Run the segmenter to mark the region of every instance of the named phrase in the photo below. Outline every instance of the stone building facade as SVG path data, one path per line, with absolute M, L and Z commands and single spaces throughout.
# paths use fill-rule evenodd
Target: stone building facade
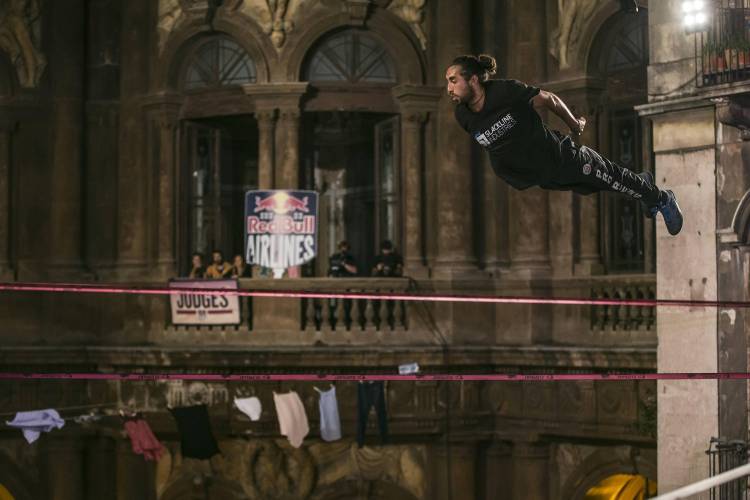
M 497 55 L 501 74 L 552 90 L 590 121 L 583 141 L 638 171 L 658 168 L 678 149 L 658 141 L 698 139 L 660 127 L 670 115 L 653 106 L 661 61 L 671 61 L 660 34 L 670 12 L 642 1 L 636 16 L 613 0 L 277 0 L 67 0 L 17 0 L 0 9 L 0 203 L 0 276 L 5 281 L 83 281 L 155 286 L 187 272 L 191 253 L 221 248 L 228 255 L 241 251 L 241 196 L 246 189 L 313 188 L 321 194 L 320 258 L 297 278 L 241 280 L 243 288 L 423 292 L 651 299 L 685 291 L 669 280 L 692 272 L 694 296 L 710 297 L 717 279 L 739 279 L 700 260 L 684 266 L 672 252 L 710 252 L 717 225 L 694 237 L 695 220 L 713 215 L 688 203 L 686 233 L 698 240 L 670 239 L 632 203 L 616 197 L 511 189 L 491 173 L 486 157 L 458 127 L 444 89 L 444 68 L 458 54 L 485 52 Z M 235 498 L 576 499 L 614 475 L 683 481 L 656 463 L 656 384 L 646 381 L 554 383 L 390 382 L 386 388 L 391 439 L 382 446 L 373 432 L 362 449 L 353 440 L 356 418 L 356 382 L 337 383 L 345 439 L 327 444 L 317 435 L 317 392 L 307 383 L 43 382 L 0 382 L 0 413 L 44 407 L 127 407 L 141 410 L 169 452 L 155 465 L 132 453 L 117 416 L 86 426 L 71 424 L 28 446 L 16 430 L 0 431 L 0 498 L 117 499 Z M 399 364 L 416 361 L 428 373 L 654 371 L 657 367 L 657 312 L 651 308 L 399 303 L 393 325 L 377 320 L 379 303 L 356 302 L 353 323 L 334 322 L 328 307 L 309 300 L 256 298 L 243 304 L 243 325 L 223 328 L 175 327 L 164 297 L 2 293 L 0 358 L 4 370 L 276 373 L 280 372 L 389 373 Z M 222 454 L 209 462 L 181 458 L 178 433 L 166 406 L 206 402 Z M 271 394 L 294 389 L 302 396 L 313 430 L 302 449 L 293 449 L 279 436 Z M 404 255 L 406 278 L 367 278 L 381 239 L 392 239 Z M 328 257 L 339 239 L 348 239 L 361 264 L 360 277 L 346 280 L 324 278 Z M 232 408 L 233 397 L 256 395 L 265 403 L 261 422 L 251 422 Z M 738 162 L 739 132 L 725 132 L 727 172 Z M 659 349 L 681 323 L 659 310 Z M 679 115 L 696 127 L 715 115 L 705 105 Z M 660 400 L 659 436 L 689 431 L 666 423 Z M 683 177 L 665 181 L 689 201 Z M 742 252 L 728 246 L 730 267 Z M 735 209 L 730 201 L 719 208 L 726 218 Z M 700 397 L 717 400 L 717 385 Z
M 682 23 L 682 4 L 676 1 L 654 2 L 650 9 L 651 57 L 649 68 L 649 103 L 638 107 L 639 113 L 653 125 L 653 147 L 657 177 L 680 194 L 687 222 L 678 242 L 657 228 L 657 289 L 663 298 L 688 297 L 695 300 L 747 301 L 750 293 L 748 250 L 750 171 L 747 159 L 747 107 L 748 76 L 731 45 L 735 42 L 730 26 L 746 26 L 742 10 L 748 4 L 741 2 L 715 2 L 707 5 L 711 21 L 704 31 L 688 33 Z M 706 448 L 711 437 L 747 442 L 748 406 L 746 381 L 721 380 L 717 381 L 660 381 L 658 385 L 659 490 L 668 491 L 704 478 L 708 475 Z M 663 308 L 658 311 L 658 370 L 664 372 L 747 372 L 747 314 L 743 308 Z M 714 39 L 724 42 L 730 38 L 731 42 L 721 53 L 732 64 L 717 66 Z M 675 452 L 682 456 L 682 460 L 674 460 Z

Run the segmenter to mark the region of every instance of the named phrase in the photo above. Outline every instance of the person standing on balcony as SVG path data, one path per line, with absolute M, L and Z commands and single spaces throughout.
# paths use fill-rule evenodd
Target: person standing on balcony
M 332 255 L 329 260 L 329 277 L 351 277 L 356 276 L 358 270 L 356 262 L 353 256 L 350 252 L 350 248 L 347 241 L 341 241 L 338 245 L 338 252 Z
M 340 278 L 355 277 L 358 271 L 356 260 L 350 252 L 350 247 L 347 241 L 343 240 L 338 243 L 338 252 L 330 256 L 328 275 L 330 277 Z M 351 325 L 352 320 L 351 315 L 352 303 L 352 299 L 343 299 L 344 318 L 340 318 L 336 317 L 337 299 L 329 299 L 330 317 L 334 323 L 332 326 L 341 321 L 348 326 Z
M 221 279 L 230 277 L 232 270 L 230 263 L 224 260 L 223 254 L 220 250 L 216 249 L 212 252 L 212 263 L 206 270 L 205 277 L 213 279 Z
M 624 194 L 642 203 L 645 215 L 650 218 L 661 212 L 669 233 L 676 236 L 683 226 L 683 217 L 672 190 L 660 190 L 655 184 L 653 176 L 649 171 L 638 174 L 618 165 L 591 148 L 576 143 L 573 138 L 581 135 L 586 125 L 585 117 L 575 117 L 563 101 L 556 95 L 516 80 L 489 80 L 496 72 L 496 60 L 485 54 L 477 56 L 467 55 L 456 57 L 446 71 L 447 91 L 456 106 L 455 117 L 461 127 L 488 151 L 493 171 L 518 191 L 534 186 L 554 190 L 567 190 L 586 195 L 602 191 L 612 191 Z M 539 111 L 549 110 L 562 119 L 571 131 L 571 135 L 565 135 L 549 128 L 542 122 Z
M 205 270 L 203 263 L 203 256 L 200 252 L 196 252 L 192 254 L 191 263 L 191 269 L 189 273 L 189 278 L 194 279 L 199 279 L 204 278 Z
M 380 246 L 380 254 L 375 257 L 375 263 L 372 270 L 372 277 L 400 277 L 403 273 L 403 260 L 401 256 L 395 249 L 393 243 L 389 240 L 383 240 Z M 373 307 L 375 311 L 376 318 L 376 322 L 386 321 L 390 325 L 391 329 L 395 328 L 396 319 L 394 315 L 395 303 L 393 300 L 385 300 L 386 307 L 385 318 L 381 318 L 380 300 L 373 300 Z
M 381 253 L 375 257 L 375 263 L 372 272 L 372 276 L 383 277 L 398 277 L 402 275 L 403 269 L 403 260 L 399 253 L 395 251 L 393 244 L 390 240 L 384 240 L 380 245 Z

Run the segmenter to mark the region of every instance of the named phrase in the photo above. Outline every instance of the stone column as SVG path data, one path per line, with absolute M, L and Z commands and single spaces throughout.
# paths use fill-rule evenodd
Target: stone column
M 12 132 L 15 127 L 15 121 L 8 119 L 0 120 L 0 280 L 9 280 L 13 279 L 13 272 L 10 261 L 11 255 L 10 250 L 12 242 L 11 239 L 10 227 L 12 206 L 10 201 L 12 194 L 10 182 L 11 176 L 11 138 Z M 0 108 L 0 115 L 8 116 L 9 111 L 5 111 Z
M 530 277 L 550 272 L 548 216 L 549 208 L 549 197 L 547 192 L 539 188 L 531 188 L 525 191 L 510 190 L 510 205 L 511 271 L 515 274 Z
M 275 187 L 278 189 L 299 189 L 299 133 L 301 113 L 299 108 L 287 108 L 280 110 L 276 137 L 278 146 L 277 151 L 279 152 L 275 175 L 276 182 Z
M 516 442 L 513 446 L 512 458 L 513 464 L 512 499 L 517 500 L 547 500 L 549 495 L 549 475 L 548 470 L 549 448 L 548 443 L 534 442 Z
M 162 281 L 176 275 L 176 263 L 175 198 L 177 175 L 176 132 L 179 126 L 178 114 L 180 105 L 178 99 L 174 102 L 149 105 L 149 118 L 154 128 L 153 137 L 156 142 L 155 146 L 158 150 L 158 155 L 150 156 L 159 163 L 150 167 L 149 171 L 156 174 L 156 182 L 158 198 L 156 202 L 157 210 L 156 214 L 157 236 L 156 246 L 157 252 L 157 271 L 151 275 Z
M 300 103 L 302 96 L 306 93 L 309 84 L 305 82 L 283 82 L 280 83 L 244 84 L 242 89 L 252 101 L 259 124 L 259 185 L 261 189 L 281 188 L 290 189 L 299 189 L 299 131 L 301 114 Z M 278 109 L 278 120 L 274 126 L 273 115 Z
M 452 443 L 449 448 L 443 444 L 435 445 L 434 450 L 432 468 L 432 479 L 431 483 L 433 490 L 430 497 L 438 500 L 461 499 L 465 498 L 472 499 L 476 497 L 475 477 L 477 460 L 477 446 L 473 444 Z
M 148 90 L 149 58 L 143 56 L 150 53 L 151 25 L 143 20 L 150 19 L 153 4 L 152 0 L 135 0 L 122 3 L 122 46 L 129 48 L 120 52 L 120 96 L 119 137 L 117 193 L 117 275 L 123 279 L 140 279 L 150 274 L 148 258 L 149 196 L 145 181 L 149 175 L 144 156 L 144 144 L 146 140 L 143 111 L 141 101 Z
M 83 441 L 77 436 L 75 437 L 51 437 L 46 440 L 45 447 L 47 456 L 46 469 L 46 478 L 48 498 L 52 500 L 79 500 L 84 497 L 83 450 Z
M 103 436 L 99 436 L 88 441 L 86 449 L 86 494 L 85 498 L 88 500 L 96 500 L 115 497 L 116 467 L 115 447 L 113 439 Z
M 62 279 L 80 278 L 83 267 L 82 256 L 83 233 L 82 228 L 83 215 L 82 202 L 83 147 L 84 127 L 83 119 L 85 36 L 85 9 L 83 0 L 75 0 L 68 2 L 52 4 L 52 10 L 58 13 L 53 17 L 66 20 L 52 24 L 52 34 L 50 64 L 53 94 L 51 119 L 52 147 L 49 169 L 49 236 L 43 264 L 40 269 L 46 270 L 49 276 Z
M 425 238 L 423 233 L 425 225 L 425 216 L 423 209 L 425 202 L 423 195 L 424 191 L 424 171 L 425 157 L 424 125 L 430 113 L 435 113 L 443 88 L 406 85 L 400 85 L 393 88 L 393 94 L 399 103 L 401 111 L 401 169 L 402 187 L 400 195 L 403 201 L 404 241 L 403 246 L 405 274 L 415 278 L 427 278 L 428 274 L 424 256 Z
M 553 229 L 550 235 L 550 246 L 556 250 L 551 257 L 555 273 L 559 275 L 568 275 L 572 271 L 577 275 L 601 274 L 603 270 L 600 252 L 600 231 L 599 196 L 595 194 L 583 196 L 565 192 L 551 192 L 550 197 L 550 225 Z M 599 103 L 606 86 L 605 82 L 596 78 L 585 77 L 558 81 L 544 87 L 558 94 L 570 108 L 574 115 L 587 117 L 587 125 L 583 135 L 574 139 L 577 143 L 584 144 L 602 153 L 607 150 L 606 137 L 600 136 Z M 579 252 L 573 266 L 573 226 L 578 226 L 578 244 Z M 569 132 L 568 127 L 556 117 L 554 123 L 559 130 Z M 577 218 L 574 213 L 574 203 L 578 205 Z
M 274 171 L 274 142 L 276 115 L 274 110 L 257 110 L 255 116 L 258 126 L 258 189 L 273 189 L 274 181 L 273 175 Z
M 437 201 L 437 228 L 435 270 L 436 275 L 447 277 L 469 273 L 477 268 L 473 249 L 474 243 L 472 229 L 473 206 L 472 201 L 472 160 L 471 139 L 455 121 L 453 104 L 445 94 L 439 103 L 437 122 L 437 163 L 436 167 Z M 445 81 L 445 71 L 455 56 L 471 52 L 472 23 L 470 14 L 471 6 L 470 2 L 449 1 L 437 3 L 437 20 L 441 35 L 437 40 L 437 67 L 436 81 L 443 85 Z
M 510 188 L 509 230 L 511 270 L 514 274 L 526 277 L 548 274 L 551 269 L 549 255 L 549 197 L 546 191 L 536 188 L 520 191 Z M 509 53 L 507 74 L 530 84 L 545 80 L 546 74 L 546 23 L 543 16 L 546 11 L 545 0 L 510 0 L 507 6 L 507 19 L 515 19 L 514 28 L 509 31 L 508 47 Z
M 417 278 L 426 278 L 428 275 L 423 256 L 422 217 L 422 134 L 422 127 L 428 117 L 426 112 L 410 112 L 402 115 L 401 128 L 402 162 L 402 170 L 403 186 L 401 195 L 403 200 L 404 241 L 403 246 L 405 274 Z
M 145 461 L 143 456 L 134 454 L 129 440 L 125 439 L 119 439 L 116 445 L 116 500 L 123 500 L 139 499 L 150 500 L 154 499 L 156 491 L 155 486 L 155 472 L 154 465 Z
M 485 498 L 492 499 L 509 498 L 512 493 L 511 489 L 512 483 L 512 447 L 509 443 L 500 441 L 492 443 L 487 449 L 486 452 L 485 482 Z

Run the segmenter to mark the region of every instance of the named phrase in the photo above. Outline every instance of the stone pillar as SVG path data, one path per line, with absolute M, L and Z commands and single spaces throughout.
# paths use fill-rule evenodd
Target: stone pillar
M 473 444 L 453 443 L 448 448 L 443 444 L 435 445 L 434 450 L 432 468 L 432 478 L 431 485 L 433 489 L 429 497 L 438 500 L 461 499 L 465 498 L 472 499 L 476 497 L 475 475 L 477 460 L 477 446 Z
M 12 132 L 15 127 L 15 121 L 8 119 L 0 120 L 0 280 L 9 280 L 13 279 L 13 272 L 10 261 L 11 255 L 10 250 L 12 242 L 10 229 L 12 205 L 11 207 L 12 192 L 10 183 L 11 175 L 11 140 Z M 8 116 L 9 111 L 5 111 L 0 108 L 0 115 Z
M 428 271 L 424 261 L 425 238 L 424 233 L 425 223 L 423 187 L 425 157 L 424 125 L 431 111 L 434 115 L 443 90 L 439 87 L 430 87 L 406 85 L 401 85 L 393 88 L 393 94 L 399 103 L 401 111 L 401 169 L 403 182 L 400 195 L 403 200 L 404 242 L 403 246 L 405 274 L 414 278 L 428 278 Z
M 509 498 L 512 494 L 512 447 L 510 443 L 498 441 L 491 444 L 486 451 L 485 469 L 484 473 L 485 477 L 485 498 L 490 499 L 500 499 Z
M 278 188 L 299 189 L 299 133 L 301 113 L 300 102 L 308 87 L 308 82 L 286 82 L 282 83 L 243 84 L 243 91 L 251 99 L 259 124 L 259 188 L 264 189 Z M 278 109 L 278 126 L 274 126 L 273 117 Z
M 549 192 L 536 188 L 520 191 L 510 188 L 509 229 L 511 268 L 512 273 L 524 277 L 548 274 L 551 269 L 549 255 Z M 507 48 L 509 52 L 507 74 L 531 84 L 546 80 L 547 43 L 546 38 L 546 23 L 544 16 L 546 9 L 545 0 L 510 0 L 507 5 L 507 18 L 515 21 L 515 29 L 510 29 Z
M 258 188 L 263 190 L 272 189 L 274 185 L 274 142 L 276 115 L 274 110 L 259 110 L 254 114 L 258 124 Z
M 279 125 L 276 129 L 276 135 L 278 147 L 277 150 L 279 152 L 275 175 L 276 182 L 275 187 L 278 189 L 299 189 L 299 150 L 300 144 L 299 137 L 299 133 L 301 113 L 299 108 L 292 108 L 280 109 L 279 118 Z
M 99 436 L 88 441 L 86 449 L 86 494 L 85 498 L 88 500 L 96 500 L 115 497 L 116 464 L 115 447 L 113 439 L 103 436 Z
M 176 98 L 173 102 L 153 104 L 148 105 L 148 115 L 153 128 L 153 138 L 156 143 L 150 146 L 158 150 L 158 155 L 149 155 L 157 164 L 150 166 L 149 171 L 156 175 L 156 182 L 158 198 L 156 202 L 157 209 L 155 222 L 157 226 L 156 236 L 157 262 L 157 269 L 151 276 L 157 279 L 164 280 L 176 276 L 176 263 L 175 198 L 177 175 L 176 133 L 179 126 L 178 116 L 180 101 Z
M 49 58 L 53 91 L 51 120 L 52 138 L 52 152 L 49 169 L 49 237 L 46 243 L 49 249 L 42 268 L 50 277 L 63 279 L 80 278 L 83 267 L 82 254 L 83 233 L 82 228 L 83 215 L 82 202 L 83 146 L 83 118 L 85 38 L 85 8 L 83 0 L 73 0 L 65 3 L 53 3 L 54 18 L 67 20 L 63 22 L 52 23 L 52 52 Z
M 83 442 L 79 436 L 73 437 L 50 437 L 45 441 L 46 457 L 46 481 L 49 500 L 79 500 L 84 497 L 83 450 Z
M 144 156 L 144 144 L 146 140 L 143 111 L 141 101 L 148 90 L 149 58 L 143 56 L 150 53 L 151 25 L 143 20 L 150 19 L 153 4 L 152 0 L 135 0 L 122 3 L 122 46 L 129 48 L 120 52 L 120 96 L 119 137 L 117 194 L 117 275 L 123 279 L 140 279 L 150 274 L 148 259 L 148 231 L 150 218 L 149 209 L 150 198 L 145 181 L 149 175 Z
M 547 192 L 539 188 L 531 188 L 524 191 L 510 190 L 510 205 L 511 271 L 515 274 L 530 277 L 550 272 L 548 216 L 549 208 L 549 197 Z
M 147 463 L 143 456 L 133 453 L 130 441 L 126 439 L 119 439 L 116 445 L 116 500 L 122 500 L 141 499 L 148 500 L 154 500 L 156 495 L 155 480 L 155 469 L 153 463 Z
M 472 201 L 472 160 L 471 139 L 454 120 L 454 104 L 444 94 L 439 103 L 437 119 L 437 163 L 436 167 L 437 201 L 437 226 L 435 270 L 436 275 L 447 277 L 465 274 L 476 269 L 476 260 L 473 250 L 474 243 L 472 229 L 473 206 Z M 455 56 L 471 52 L 471 6 L 470 2 L 448 1 L 437 3 L 438 26 L 443 28 L 437 40 L 437 72 L 436 79 L 442 86 L 445 82 L 445 71 Z
M 404 213 L 403 217 L 405 238 L 403 247 L 404 257 L 404 274 L 416 278 L 426 278 L 428 274 L 423 255 L 422 218 L 422 172 L 421 168 L 423 163 L 422 152 L 422 127 L 428 117 L 426 112 L 410 112 L 402 115 L 401 128 L 402 162 L 402 178 L 404 179 L 402 191 Z
M 549 448 L 548 443 L 534 442 L 518 442 L 513 444 L 512 461 L 513 478 L 512 483 L 512 500 L 547 500 L 549 496 L 549 474 L 548 470 Z
M 603 270 L 600 251 L 600 225 L 599 198 L 598 194 L 586 195 L 576 195 L 570 192 L 552 192 L 550 196 L 550 224 L 552 228 L 550 236 L 550 246 L 556 250 L 551 257 L 555 274 L 566 275 L 572 271 L 577 275 L 601 274 Z M 606 86 L 605 82 L 599 79 L 586 77 L 559 81 L 545 87 L 559 95 L 570 108 L 574 115 L 587 117 L 587 125 L 583 135 L 574 139 L 577 143 L 584 144 L 603 153 L 609 150 L 606 127 L 600 128 L 599 104 Z M 578 226 L 578 244 L 579 252 L 573 265 L 573 226 Z M 555 118 L 554 124 L 561 131 L 569 132 L 568 127 L 560 120 Z M 577 217 L 573 208 L 575 202 L 578 206 Z

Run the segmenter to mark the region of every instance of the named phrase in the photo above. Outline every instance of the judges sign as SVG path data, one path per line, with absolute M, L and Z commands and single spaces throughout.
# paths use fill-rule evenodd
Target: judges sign
M 310 261 L 316 256 L 317 206 L 317 193 L 310 191 L 269 190 L 265 191 L 247 191 L 245 205 L 246 261 L 251 264 L 272 269 L 275 277 L 281 277 L 285 269 L 301 265 Z
M 186 290 L 184 293 L 174 293 L 170 295 L 171 303 L 172 323 L 176 325 L 235 325 L 240 323 L 240 311 L 238 295 L 221 293 L 211 294 L 192 293 Z M 180 280 L 170 281 L 170 289 L 185 289 L 237 290 L 238 285 L 236 280 Z

